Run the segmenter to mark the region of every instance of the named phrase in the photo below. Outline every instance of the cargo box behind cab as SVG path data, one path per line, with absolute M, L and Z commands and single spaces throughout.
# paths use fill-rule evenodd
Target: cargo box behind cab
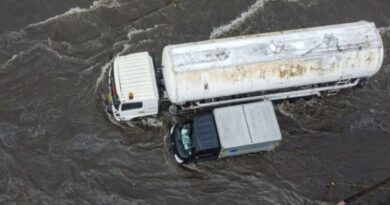
M 239 155 L 254 152 L 273 150 L 279 143 L 281 139 L 281 134 L 272 103 L 269 101 L 263 101 L 254 103 L 247 104 L 215 109 L 213 112 L 219 137 L 221 148 L 219 157 L 225 157 Z

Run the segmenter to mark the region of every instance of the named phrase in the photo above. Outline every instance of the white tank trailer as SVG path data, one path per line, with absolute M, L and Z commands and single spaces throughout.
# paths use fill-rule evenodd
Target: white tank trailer
M 302 29 L 220 39 L 166 46 L 163 51 L 161 68 L 163 76 L 164 94 L 172 104 L 170 111 L 175 113 L 187 110 L 220 105 L 262 100 L 275 100 L 315 95 L 321 95 L 321 93 L 334 94 L 341 89 L 356 86 L 359 82 L 368 78 L 377 73 L 382 64 L 384 55 L 382 39 L 374 23 L 363 21 L 359 22 Z M 127 79 L 126 91 L 121 90 L 121 82 L 116 83 L 118 93 L 130 93 L 127 95 L 117 96 L 119 100 L 119 105 L 125 103 L 141 103 L 144 98 L 138 101 L 136 94 L 132 89 Z M 137 115 L 130 115 L 126 116 L 122 114 L 121 106 L 112 107 L 112 111 L 117 113 L 117 120 L 130 120 L 135 117 L 155 114 L 159 110 L 153 109 L 155 113 L 148 113 L 142 110 L 142 106 L 135 106 L 139 110 Z M 115 71 L 116 69 L 135 70 L 118 65 L 114 60 L 113 73 L 126 73 L 126 71 Z M 149 71 L 153 71 L 150 57 L 149 60 L 144 62 L 145 66 L 140 66 Z M 151 80 L 148 85 L 156 86 L 153 73 Z M 158 93 L 150 92 L 157 96 L 150 96 L 150 99 L 159 100 Z M 120 75 L 112 78 L 120 82 Z M 155 105 L 159 103 L 148 102 L 147 105 Z M 129 54 L 128 58 L 138 54 Z M 137 66 L 141 62 L 137 61 Z

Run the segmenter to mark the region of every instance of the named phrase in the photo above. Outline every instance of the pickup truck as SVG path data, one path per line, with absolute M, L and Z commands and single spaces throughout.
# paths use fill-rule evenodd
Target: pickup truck
M 174 125 L 171 129 L 171 148 L 173 156 L 177 163 L 181 164 L 221 158 L 240 155 L 248 153 L 264 151 L 269 151 L 273 149 L 278 145 L 282 138 L 277 119 L 273 107 L 272 102 L 268 101 L 262 101 L 253 103 L 238 105 L 227 107 L 217 108 L 213 110 L 212 114 L 198 116 L 186 122 Z

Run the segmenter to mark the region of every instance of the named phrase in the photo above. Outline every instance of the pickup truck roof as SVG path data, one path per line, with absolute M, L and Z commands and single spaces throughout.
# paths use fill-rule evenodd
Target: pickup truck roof
M 212 115 L 205 115 L 203 116 L 195 117 L 193 120 L 193 138 L 194 140 L 193 144 L 194 148 L 197 153 L 208 150 L 215 149 L 219 149 L 219 143 L 218 136 L 214 119 Z

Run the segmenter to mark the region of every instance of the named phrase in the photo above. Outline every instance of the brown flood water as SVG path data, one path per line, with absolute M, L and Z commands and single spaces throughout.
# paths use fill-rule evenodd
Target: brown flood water
M 0 7 L 0 204 L 73 204 L 77 205 L 134 204 L 333 204 L 362 188 L 338 185 L 329 190 L 325 185 L 330 182 L 370 185 L 390 176 L 390 0 L 299 0 L 288 1 L 246 0 L 98 0 L 71 0 L 67 1 L 53 0 L 2 0 Z M 177 166 L 172 159 L 166 141 L 172 118 L 168 113 L 163 113 L 156 126 L 142 125 L 123 126 L 113 123 L 105 113 L 103 98 L 107 86 L 106 75 L 110 52 L 116 55 L 149 50 L 159 66 L 162 49 L 165 45 L 224 37 L 349 22 L 359 20 L 373 21 L 381 30 L 385 48 L 385 58 L 383 66 L 364 88 L 344 90 L 335 96 L 316 98 L 309 101 L 299 100 L 293 103 L 285 102 L 275 106 L 283 137 L 282 144 L 275 151 L 242 156 L 190 165 L 186 167 Z M 387 187 L 361 198 L 356 204 L 390 204 L 390 193 Z

